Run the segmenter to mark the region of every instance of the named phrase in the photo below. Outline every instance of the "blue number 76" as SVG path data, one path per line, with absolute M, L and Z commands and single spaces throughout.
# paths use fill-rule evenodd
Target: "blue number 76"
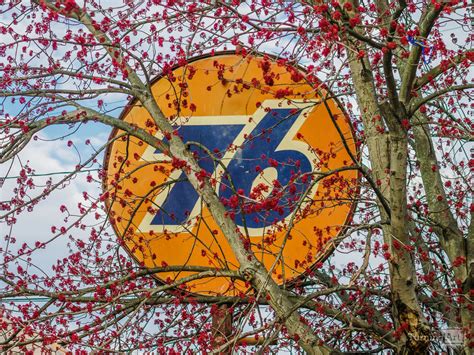
M 222 174 L 219 191 L 219 196 L 224 203 L 230 201 L 235 193 L 230 187 L 230 180 L 240 195 L 248 196 L 264 171 L 278 182 L 269 181 L 271 191 L 266 199 L 258 201 L 244 198 L 244 211 L 240 208 L 241 204 L 233 211 L 235 222 L 240 226 L 244 225 L 250 229 L 260 229 L 289 216 L 294 209 L 296 202 L 308 186 L 309 179 L 300 178 L 311 171 L 314 166 L 313 160 L 316 156 L 309 151 L 303 142 L 293 140 L 299 129 L 306 119 L 308 109 L 282 108 L 273 108 L 268 111 L 260 109 L 253 115 L 252 126 L 238 120 L 221 123 L 218 117 L 211 117 L 205 122 L 201 119 L 179 127 L 178 132 L 184 142 L 199 142 L 211 151 L 221 154 L 221 164 L 227 167 L 225 174 L 218 166 L 211 157 L 196 145 L 191 148 L 198 157 L 200 167 L 212 174 L 220 170 Z M 199 214 L 199 196 L 187 180 L 183 172 L 175 172 L 175 177 L 180 181 L 175 183 L 171 189 L 160 193 L 154 202 L 161 207 L 155 215 L 148 218 L 149 228 L 172 230 L 182 225 L 195 215 Z M 231 145 L 241 148 L 228 150 Z

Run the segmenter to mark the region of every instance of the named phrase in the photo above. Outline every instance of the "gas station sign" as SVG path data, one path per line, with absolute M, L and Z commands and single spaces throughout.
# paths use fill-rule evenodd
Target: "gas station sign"
M 175 128 L 175 134 L 179 135 L 193 153 L 202 169 L 200 173 L 210 178 L 221 201 L 256 255 L 268 269 L 274 279 L 280 284 L 294 280 L 312 268 L 332 251 L 335 241 L 352 215 L 354 198 L 357 193 L 358 175 L 357 170 L 340 170 L 352 164 L 351 156 L 358 156 L 350 123 L 338 103 L 323 86 L 316 88 L 305 81 L 305 73 L 280 61 L 266 57 L 222 54 L 197 59 L 156 80 L 152 86 L 152 92 L 160 108 Z M 129 253 L 145 267 L 180 265 L 235 269 L 239 266 L 225 237 L 198 194 L 187 180 L 179 165 L 162 152 L 133 137 L 120 137 L 111 144 L 108 150 L 105 165 L 107 172 L 104 185 L 109 197 L 107 202 L 113 227 Z M 236 294 L 246 289 L 242 282 L 222 277 L 211 277 L 187 283 L 187 291 L 204 294 Z M 168 140 L 156 127 L 148 111 L 134 100 L 123 113 L 121 119 L 149 131 L 159 139 Z M 158 278 L 164 281 L 176 280 L 191 275 L 191 271 L 159 273 Z M 114 131 L 111 137 L 117 137 L 124 132 Z M 341 171 L 323 176 L 334 170 Z

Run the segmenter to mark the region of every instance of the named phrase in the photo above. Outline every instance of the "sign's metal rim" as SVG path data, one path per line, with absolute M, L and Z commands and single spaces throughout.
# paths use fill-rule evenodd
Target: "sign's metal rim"
M 326 242 L 320 255 L 306 271 L 295 277 L 286 281 L 286 285 L 290 286 L 296 284 L 304 279 L 305 275 L 315 270 L 318 264 L 327 260 L 341 242 L 340 236 L 344 234 L 353 219 L 357 205 L 357 199 L 352 204 L 344 225 L 336 236 Z M 193 57 L 188 60 L 187 65 L 203 59 L 229 55 L 242 55 L 234 50 L 227 50 L 208 53 Z M 113 138 L 120 129 L 114 127 L 111 132 L 108 139 L 110 143 L 106 150 L 103 162 L 104 171 L 107 171 L 112 143 Z M 352 137 L 356 138 L 354 129 L 351 123 L 348 115 L 345 109 L 341 104 L 337 97 L 332 98 L 342 112 L 350 128 Z M 118 119 L 123 120 L 138 100 L 136 97 L 130 99 L 128 103 L 122 111 Z M 275 61 L 284 59 L 272 54 L 253 51 L 245 56 L 268 57 Z M 140 266 L 141 261 L 123 244 L 123 248 L 130 257 Z M 106 192 L 107 186 L 107 174 L 103 174 L 102 181 L 102 190 Z M 295 68 L 303 73 L 307 73 L 307 70 L 302 66 L 298 64 L 290 64 Z M 359 170 L 357 179 L 356 196 L 360 191 L 360 186 L 361 174 Z M 150 80 L 150 87 L 165 76 L 159 75 Z M 330 94 L 332 94 L 330 89 L 316 77 L 316 79 L 322 88 Z M 355 143 L 356 157 L 359 162 L 361 156 L 361 152 L 359 146 Z M 156 274 L 152 274 L 152 277 L 161 284 L 165 283 Z M 108 211 L 110 207 L 109 200 L 105 199 L 105 206 Z M 183 66 L 178 64 L 171 68 L 171 72 Z M 112 225 L 115 235 L 119 238 L 120 233 L 117 232 L 116 228 Z M 198 293 L 186 292 L 191 295 L 198 295 L 207 297 Z M 143 269 L 147 268 L 139 266 Z

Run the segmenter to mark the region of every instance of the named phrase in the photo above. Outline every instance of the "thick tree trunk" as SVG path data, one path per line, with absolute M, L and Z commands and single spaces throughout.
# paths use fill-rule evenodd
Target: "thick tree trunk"
M 406 132 L 399 129 L 390 133 L 391 160 L 390 179 L 391 223 L 390 234 L 392 246 L 391 251 L 391 282 L 393 311 L 399 333 L 403 328 L 407 338 L 399 352 L 408 354 L 425 353 L 429 345 L 430 329 L 425 322 L 416 294 L 416 277 L 414 263 L 410 250 L 410 242 L 407 216 L 407 170 L 408 142 Z
M 406 168 L 408 151 L 406 134 L 400 127 L 387 133 L 381 133 L 376 126 L 384 126 L 383 119 L 393 119 L 384 116 L 380 109 L 374 87 L 374 79 L 367 58 L 358 59 L 353 51 L 348 51 L 351 71 L 360 111 L 363 119 L 372 172 L 382 194 L 390 206 L 391 211 L 385 211 L 379 200 L 379 209 L 383 220 L 389 224 L 384 224 L 383 231 L 384 241 L 389 247 L 391 258 L 389 262 L 389 269 L 391 280 L 394 321 L 400 338 L 398 349 L 399 353 L 426 352 L 429 345 L 429 328 L 421 310 L 416 291 L 415 267 L 408 248 L 409 242 L 409 235 L 406 208 Z M 355 53 L 366 48 L 360 46 Z M 348 47 L 353 45 L 347 42 Z

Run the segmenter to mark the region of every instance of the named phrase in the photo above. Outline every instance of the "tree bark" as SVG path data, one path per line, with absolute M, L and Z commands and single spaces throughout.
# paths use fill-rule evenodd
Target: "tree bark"
M 387 110 L 381 110 L 377 99 L 371 67 L 366 55 L 361 58 L 357 58 L 357 53 L 368 50 L 363 44 L 354 45 L 350 40 L 346 39 L 345 43 L 348 48 L 353 49 L 347 51 L 351 73 L 358 103 L 364 125 L 365 132 L 372 172 L 386 201 L 389 201 L 391 211 L 385 211 L 379 202 L 379 208 L 382 219 L 389 224 L 384 224 L 383 231 L 384 241 L 389 247 L 391 257 L 389 261 L 389 268 L 392 290 L 392 303 L 395 325 L 400 336 L 398 347 L 398 353 L 426 352 L 429 345 L 429 328 L 421 310 L 416 291 L 415 267 L 409 249 L 409 232 L 407 226 L 406 195 L 406 168 L 408 152 L 406 132 L 403 132 L 398 122 L 394 122 L 395 117 L 387 117 L 387 114 L 394 116 L 394 107 Z M 390 123 L 388 133 L 383 133 L 385 129 L 385 123 Z M 355 8 L 359 5 L 353 2 Z

